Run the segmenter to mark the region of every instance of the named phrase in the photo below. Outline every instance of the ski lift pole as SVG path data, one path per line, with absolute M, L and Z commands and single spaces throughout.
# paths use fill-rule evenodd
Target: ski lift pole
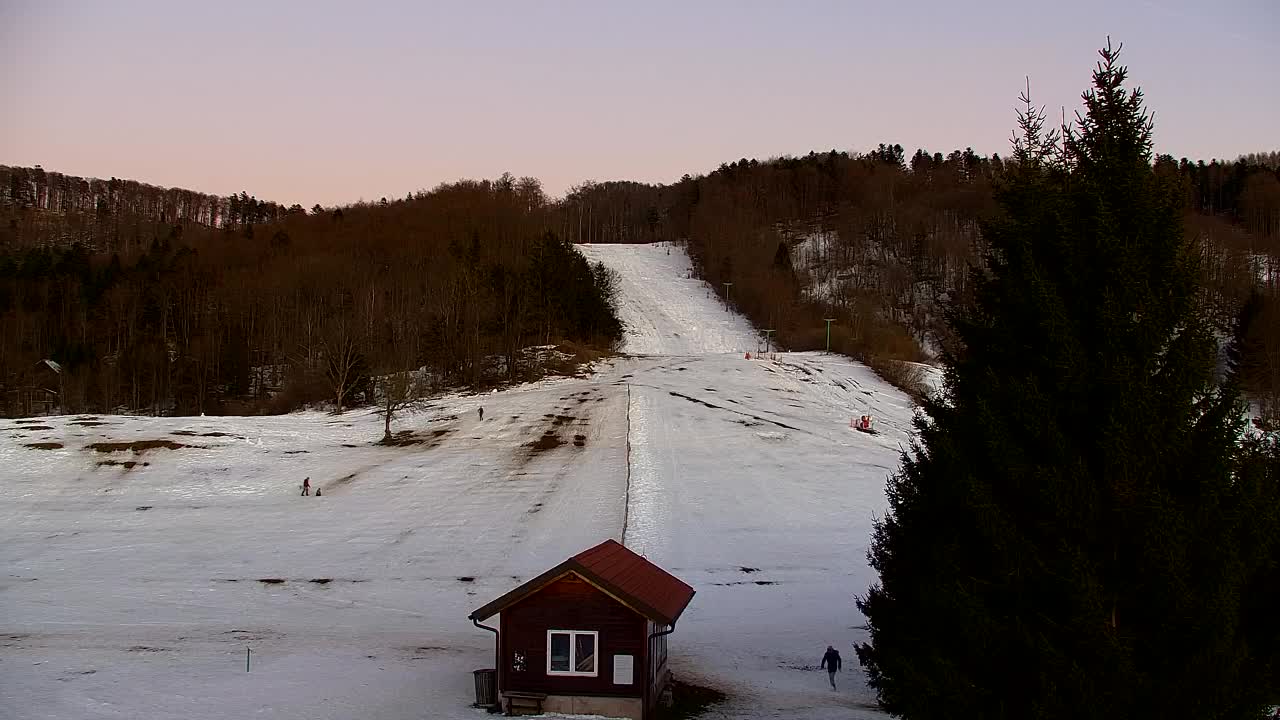
M 773 329 L 764 329 L 760 331 L 765 334 L 766 342 L 766 353 L 771 353 L 771 334 L 777 331 Z
M 826 324 L 826 351 L 829 355 L 830 351 L 831 323 L 837 319 L 833 318 L 825 318 L 823 319 Z

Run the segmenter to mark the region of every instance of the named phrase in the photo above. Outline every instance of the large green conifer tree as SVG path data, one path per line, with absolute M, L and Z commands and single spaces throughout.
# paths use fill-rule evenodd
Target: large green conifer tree
M 975 301 L 951 317 L 963 349 L 946 359 L 945 391 L 925 406 L 918 442 L 889 486 L 890 514 L 878 524 L 869 556 L 881 579 L 858 604 L 869 620 L 872 641 L 857 650 L 885 710 L 907 718 L 1256 718 L 1274 680 L 1275 624 L 1256 603 L 1275 597 L 1276 513 L 1257 511 L 1275 501 L 1275 474 L 1252 468 L 1241 483 L 1241 408 L 1233 382 L 1215 383 L 1217 347 L 1200 311 L 1195 249 L 1182 231 L 1178 189 L 1151 169 L 1152 124 L 1139 91 L 1125 88 L 1126 71 L 1109 45 L 1102 52 L 1077 128 L 1059 141 L 1028 101 L 1015 147 L 1016 168 L 1000 192 L 1001 214 L 984 227 L 985 267 L 978 275 Z

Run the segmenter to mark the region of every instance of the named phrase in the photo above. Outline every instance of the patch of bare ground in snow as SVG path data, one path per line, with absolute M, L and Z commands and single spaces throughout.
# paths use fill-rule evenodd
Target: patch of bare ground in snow
M 565 444 L 565 441 L 553 430 L 547 430 L 542 436 L 526 445 L 535 453 L 543 452 L 555 449 Z
M 150 462 L 126 461 L 121 461 L 108 459 L 100 461 L 95 464 L 100 467 L 107 466 L 117 466 L 122 467 L 126 470 L 130 470 L 139 465 L 146 467 L 150 465 Z
M 186 445 L 169 440 L 139 440 L 130 442 L 102 442 L 90 444 L 85 448 L 102 453 L 107 453 L 129 451 L 140 453 L 155 449 L 164 449 L 175 450 L 183 448 L 196 448 L 201 446 Z

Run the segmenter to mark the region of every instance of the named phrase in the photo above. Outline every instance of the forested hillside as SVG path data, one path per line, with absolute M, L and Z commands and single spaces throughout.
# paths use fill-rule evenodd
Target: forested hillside
M 610 278 L 552 232 L 552 210 L 536 181 L 461 182 L 398 201 L 307 212 L 242 197 L 226 199 L 120 181 L 101 182 L 4 167 L 0 247 L 0 378 L 5 412 L 18 415 L 58 408 L 66 412 L 128 410 L 162 413 L 287 411 L 305 402 L 332 399 L 349 403 L 371 401 L 369 377 L 412 368 L 429 382 L 476 385 L 542 370 L 521 362 L 524 347 L 572 343 L 569 354 L 607 351 L 621 331 L 608 300 Z
M 60 391 L 68 411 L 120 408 L 158 412 L 282 410 L 343 391 L 356 401 L 369 397 L 360 377 L 407 368 L 425 368 L 436 382 L 472 384 L 519 375 L 521 348 L 567 341 L 604 350 L 619 331 L 605 300 L 610 278 L 585 266 L 569 243 L 686 241 L 697 271 L 728 302 L 790 349 L 817 349 L 827 342 L 824 318 L 832 318 L 831 348 L 862 359 L 906 387 L 913 381 L 898 360 L 923 360 L 949 345 L 942 311 L 967 297 L 982 243 L 977 222 L 994 211 L 993 190 L 1006 172 L 1006 159 L 957 150 L 947 155 L 883 144 L 867 155 L 833 152 L 760 161 L 743 159 L 667 186 L 628 182 L 587 183 L 551 202 L 533 177 L 461 182 L 399 200 L 325 209 L 260 201 L 246 193 L 225 198 L 127 181 L 82 179 L 36 169 L 0 167 L 0 374 L 7 413 L 49 410 Z M 1185 196 L 1185 227 L 1201 247 L 1205 298 L 1223 338 L 1233 332 L 1242 307 L 1250 307 L 1243 372 L 1249 395 L 1280 412 L 1280 152 L 1207 163 L 1158 156 L 1157 171 L 1178 177 Z
M 722 296 L 791 349 L 816 349 L 826 345 L 824 318 L 833 318 L 831 348 L 856 356 L 893 375 L 901 367 L 883 360 L 919 360 L 948 344 L 941 311 L 969 294 L 969 269 L 980 257 L 979 219 L 993 212 L 993 187 L 1005 174 L 1007 161 L 996 155 L 985 157 L 967 149 L 945 155 L 918 150 L 908 158 L 900 145 L 884 145 L 865 155 L 834 152 L 763 161 L 741 159 L 698 178 L 687 176 L 669 187 L 624 183 L 588 184 L 574 189 L 560 206 L 560 233 L 574 241 L 615 242 L 686 239 L 699 271 Z M 1233 332 L 1237 315 L 1253 292 L 1245 377 L 1250 395 L 1280 408 L 1280 152 L 1247 155 L 1234 162 L 1195 162 L 1158 156 L 1156 171 L 1178 177 L 1185 197 L 1184 226 L 1201 248 L 1203 281 L 1217 330 L 1225 337 Z

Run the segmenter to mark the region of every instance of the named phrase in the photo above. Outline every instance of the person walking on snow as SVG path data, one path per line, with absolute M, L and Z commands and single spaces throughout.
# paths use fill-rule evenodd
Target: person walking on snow
M 478 420 L 483 420 L 483 414 L 484 412 L 483 407 L 479 407 L 478 410 Z
M 836 686 L 834 678 L 836 673 L 841 669 L 842 661 L 840 654 L 832 646 L 828 646 L 819 668 L 826 668 L 829 674 L 830 685 L 836 690 Z
M 310 496 L 310 488 L 309 477 L 306 477 L 303 482 L 301 496 Z

